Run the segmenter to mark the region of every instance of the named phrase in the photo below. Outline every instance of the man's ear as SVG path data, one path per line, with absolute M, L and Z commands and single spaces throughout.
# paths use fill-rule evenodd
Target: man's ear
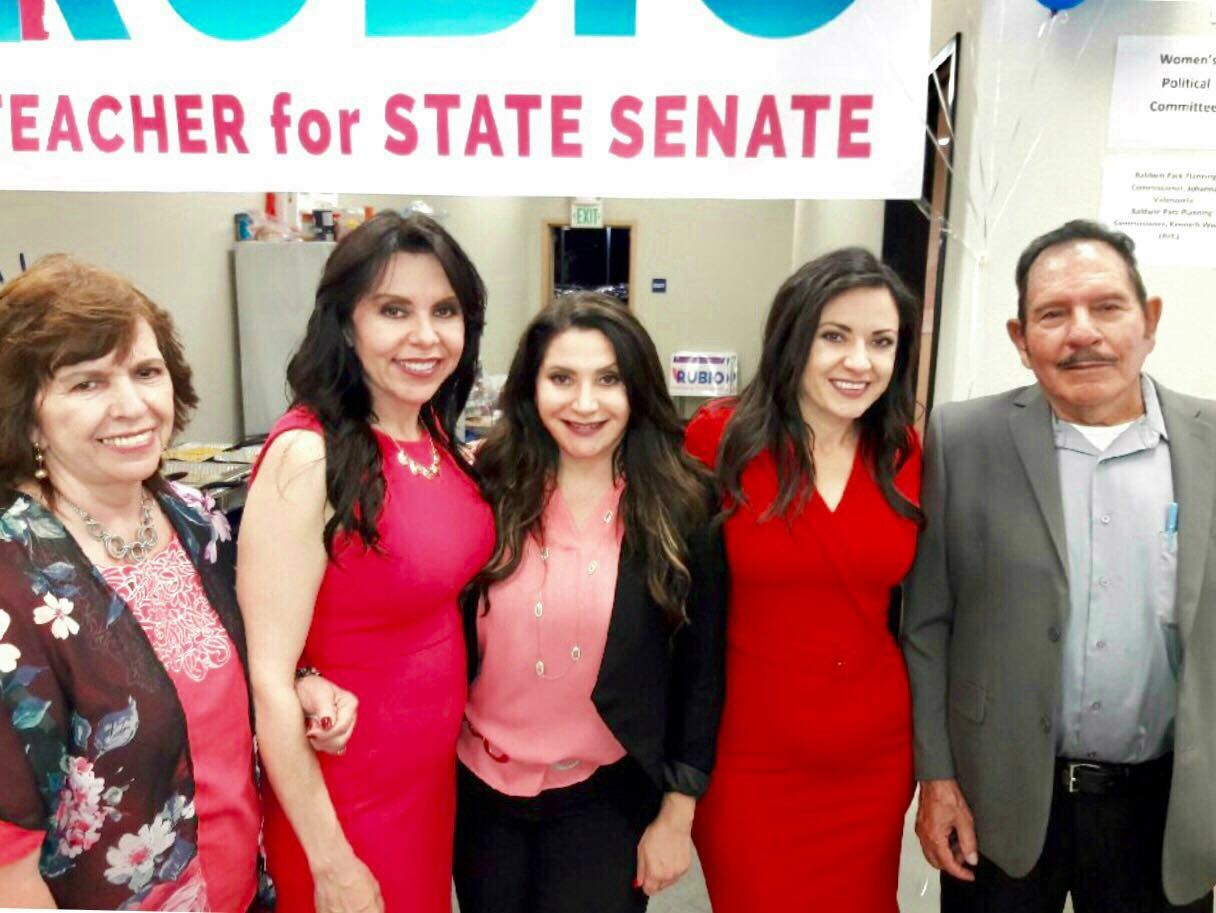
M 1159 297 L 1153 297 L 1146 300 L 1143 308 L 1146 322 L 1146 338 L 1154 340 L 1163 309 L 1163 300 Z
M 1007 332 L 1011 341 L 1017 350 L 1023 366 L 1028 369 L 1032 368 L 1027 350 L 1023 322 L 1019 319 L 1013 318 L 1007 321 L 1006 326 Z

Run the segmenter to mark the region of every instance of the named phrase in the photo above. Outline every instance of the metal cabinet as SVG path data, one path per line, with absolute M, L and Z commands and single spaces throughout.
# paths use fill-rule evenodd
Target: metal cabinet
M 247 241 L 235 244 L 234 255 L 243 435 L 265 434 L 288 406 L 286 366 L 303 337 L 314 303 L 315 293 L 327 259 L 336 244 L 329 242 L 280 243 Z

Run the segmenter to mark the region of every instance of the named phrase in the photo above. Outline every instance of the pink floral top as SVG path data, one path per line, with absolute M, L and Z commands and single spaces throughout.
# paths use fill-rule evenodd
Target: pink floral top
M 253 896 L 258 872 L 258 807 L 252 781 L 253 756 L 242 625 L 235 599 L 233 541 L 226 520 L 201 493 L 175 486 L 156 495 L 175 532 L 169 546 L 137 568 L 98 568 L 91 563 L 55 516 L 20 491 L 0 490 L 0 791 L 0 861 L 12 862 L 39 848 L 39 872 L 60 907 L 101 909 L 244 910 Z
M 141 566 L 100 568 L 111 588 L 127 601 L 175 686 L 186 716 L 188 739 L 193 760 L 195 787 L 194 805 L 198 821 L 198 851 L 210 909 L 242 911 L 250 905 L 257 887 L 256 866 L 260 817 L 251 761 L 253 747 L 246 682 L 234 645 L 207 598 L 196 571 L 176 537 L 169 546 Z
M 248 909 L 257 887 L 258 803 L 251 770 L 252 745 L 246 685 L 235 647 L 204 592 L 197 572 L 175 535 L 171 543 L 143 564 L 97 568 L 111 589 L 127 603 L 173 683 L 184 711 L 195 781 L 194 809 L 198 822 L 197 872 L 185 897 L 179 884 L 150 892 L 137 906 L 142 910 L 183 909 L 238 911 Z M 59 804 L 58 816 L 71 819 L 68 839 L 88 840 L 91 816 L 102 818 L 100 786 L 85 758 L 75 758 L 68 778 L 73 782 L 72 801 Z M 38 847 L 44 835 L 0 822 L 0 859 L 10 841 L 27 852 Z M 137 868 L 145 855 L 158 849 L 134 840 L 125 848 L 120 840 L 111 868 Z
M 626 753 L 591 701 L 606 644 L 613 606 L 623 530 L 616 516 L 622 488 L 616 487 L 579 528 L 557 489 L 553 493 L 543 515 L 544 545 L 531 540 L 513 577 L 489 589 L 490 611 L 477 617 L 479 672 L 471 687 L 465 722 L 457 744 L 460 761 L 493 789 L 512 796 L 535 796 L 544 790 L 572 785 L 587 779 L 598 767 L 619 761 Z

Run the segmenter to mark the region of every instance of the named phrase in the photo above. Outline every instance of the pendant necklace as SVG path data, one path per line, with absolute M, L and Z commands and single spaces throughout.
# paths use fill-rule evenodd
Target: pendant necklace
M 533 607 L 536 637 L 536 660 L 533 671 L 540 679 L 555 680 L 563 677 L 582 659 L 581 640 L 584 600 L 578 598 L 576 610 L 573 643 L 569 649 L 570 662 L 558 673 L 550 673 L 544 659 L 544 652 L 542 646 L 542 629 L 545 610 L 543 594 L 548 575 L 549 561 L 552 551 L 546 546 L 539 544 L 539 557 L 542 563 L 543 574 Z M 584 570 L 587 576 L 593 576 L 599 568 L 599 561 L 592 559 Z M 610 510 L 602 516 L 602 522 L 606 525 L 610 524 L 615 516 L 614 511 Z

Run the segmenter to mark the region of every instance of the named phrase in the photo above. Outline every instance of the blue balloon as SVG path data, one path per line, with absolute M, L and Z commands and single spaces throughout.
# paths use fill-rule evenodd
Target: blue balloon
M 1085 0 L 1037 0 L 1040 4 L 1049 9 L 1054 13 L 1079 6 Z

